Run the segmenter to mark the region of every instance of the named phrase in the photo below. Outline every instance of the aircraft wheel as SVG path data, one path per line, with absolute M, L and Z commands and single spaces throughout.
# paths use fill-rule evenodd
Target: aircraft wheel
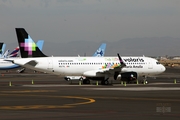
M 109 81 L 107 80 L 102 80 L 101 83 L 101 85 L 109 85 Z
M 105 80 L 104 83 L 105 85 L 109 85 L 109 81 L 107 80 Z

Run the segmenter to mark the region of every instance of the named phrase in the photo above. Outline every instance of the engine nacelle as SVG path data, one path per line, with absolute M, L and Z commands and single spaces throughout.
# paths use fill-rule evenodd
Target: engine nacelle
M 126 73 L 122 73 L 117 76 L 117 79 L 119 79 L 123 81 L 130 81 L 137 80 L 138 74 L 135 72 L 124 72 Z

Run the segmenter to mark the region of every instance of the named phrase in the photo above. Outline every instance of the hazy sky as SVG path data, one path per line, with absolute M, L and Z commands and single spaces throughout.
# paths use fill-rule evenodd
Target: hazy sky
M 0 41 L 3 41 L 7 43 L 16 41 L 15 27 L 24 27 L 34 40 L 43 39 L 46 41 L 58 42 L 61 41 L 77 41 L 81 40 L 88 41 L 115 41 L 127 38 L 159 37 L 170 36 L 168 37 L 180 38 L 180 0 L 0 0 Z

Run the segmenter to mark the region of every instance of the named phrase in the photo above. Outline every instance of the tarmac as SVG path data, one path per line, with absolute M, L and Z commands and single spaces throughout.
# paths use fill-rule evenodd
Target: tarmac
M 121 81 L 110 80 L 111 85 L 101 85 L 95 81 L 92 81 L 90 85 L 84 85 L 78 81 L 66 81 L 61 77 L 53 75 L 42 73 L 34 73 L 30 70 L 24 71 L 26 72 L 20 74 L 15 72 L 15 70 L 9 72 L 1 71 L 0 82 L 0 120 L 30 120 L 34 119 L 45 120 L 85 120 L 109 120 L 109 119 L 113 120 L 124 119 L 150 120 L 152 119 L 157 120 L 161 119 L 166 120 L 179 120 L 180 116 L 180 68 L 167 68 L 166 72 L 158 76 L 154 77 L 148 78 L 148 84 L 121 84 Z

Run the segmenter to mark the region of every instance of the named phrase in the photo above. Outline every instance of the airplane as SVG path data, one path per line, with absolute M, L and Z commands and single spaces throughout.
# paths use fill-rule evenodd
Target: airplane
M 19 47 L 16 47 L 11 54 L 6 57 L 6 55 L 5 56 L 6 53 L 5 51 L 5 54 L 4 54 L 0 60 L 0 70 L 6 70 L 13 69 L 21 67 L 22 66 L 16 65 L 18 64 L 13 64 L 13 63 L 9 61 L 4 61 L 9 58 L 13 59 L 17 59 L 20 57 L 16 57 L 18 53 L 19 49 Z M 38 42 L 36 43 L 39 49 L 42 50 L 44 42 L 44 40 L 38 40 Z M 25 69 L 26 68 L 21 68 L 23 69 L 17 71 L 21 72 L 19 71 L 24 71 Z M 8 49 L 7 51 L 9 51 Z
M 142 56 L 130 56 L 122 57 L 118 54 L 114 57 L 53 57 L 55 56 L 50 57 L 46 56 L 37 46 L 25 30 L 24 28 L 15 28 L 20 49 L 21 57 L 23 58 L 15 59 L 10 59 L 8 60 L 14 63 L 30 69 L 48 73 L 63 76 L 69 76 L 67 75 L 74 76 L 84 76 L 87 78 L 83 80 L 83 83 L 89 83 L 91 79 L 92 80 L 100 80 L 102 85 L 108 85 L 109 83 L 108 78 L 113 77 L 114 77 L 115 81 L 120 74 L 122 80 L 129 81 L 136 80 L 131 78 L 134 77 L 132 78 L 137 78 L 139 76 L 149 76 L 153 75 L 153 76 L 164 72 L 165 71 L 165 67 L 156 60 L 156 59 L 148 57 Z
M 104 57 L 105 53 L 106 45 L 106 43 L 102 43 L 99 47 L 95 52 L 93 55 L 93 57 Z M 63 78 L 67 81 L 74 80 L 82 80 L 86 78 L 83 76 L 66 76 Z M 79 57 L 80 57 L 80 56 L 79 55 Z

